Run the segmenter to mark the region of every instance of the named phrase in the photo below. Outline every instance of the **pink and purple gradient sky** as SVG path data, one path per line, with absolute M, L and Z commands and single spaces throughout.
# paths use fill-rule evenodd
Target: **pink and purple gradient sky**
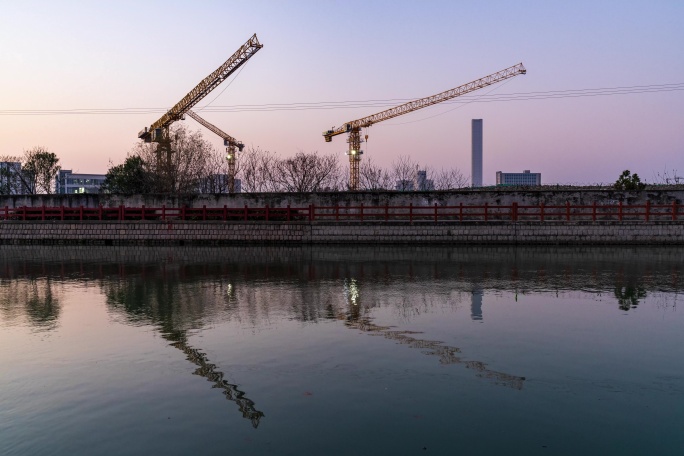
M 530 92 L 684 83 L 684 1 L 370 1 L 115 1 L 1 1 L 0 2 L 0 155 L 21 155 L 23 150 L 42 145 L 59 154 L 63 168 L 98 173 L 123 160 L 137 140 L 137 132 L 150 124 L 232 54 L 255 32 L 264 46 L 223 93 L 226 82 L 204 100 L 214 108 L 233 105 L 418 98 L 440 92 L 523 61 L 529 72 L 493 90 L 490 95 Z M 408 155 L 427 167 L 456 167 L 470 175 L 470 120 L 484 118 L 484 184 L 494 184 L 496 171 L 517 172 L 527 169 L 542 173 L 542 183 L 613 183 L 623 169 L 630 169 L 650 183 L 666 170 L 684 175 L 684 90 L 657 93 L 502 102 L 438 105 L 371 127 L 364 157 L 387 167 L 397 155 Z M 322 130 L 380 111 L 382 107 L 254 112 L 199 112 L 209 121 L 245 143 L 290 156 L 300 150 L 339 154 L 343 164 L 346 145 L 342 136 L 326 144 L 321 135 Z M 151 107 L 155 112 L 93 115 L 15 115 L 10 110 L 114 109 Z M 221 148 L 220 139 L 205 131 L 205 137 Z M 185 122 L 194 129 L 202 128 L 189 118 Z

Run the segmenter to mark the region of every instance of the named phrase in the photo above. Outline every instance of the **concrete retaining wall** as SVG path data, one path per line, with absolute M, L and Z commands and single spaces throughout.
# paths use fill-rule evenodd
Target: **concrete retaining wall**
M 652 204 L 682 204 L 684 200 L 684 189 L 628 191 L 600 190 L 515 190 L 496 188 L 494 189 L 468 189 L 459 191 L 429 192 L 401 192 L 391 191 L 369 192 L 289 193 L 249 193 L 229 195 L 225 194 L 212 194 L 177 196 L 159 195 L 124 195 L 92 194 L 66 195 L 18 195 L 0 196 L 0 208 L 9 207 L 80 207 L 118 207 L 122 205 L 129 207 L 163 207 L 180 207 L 184 205 L 188 207 L 242 207 L 246 205 L 250 207 L 288 207 L 306 207 L 310 204 L 318 206 L 358 206 L 362 203 L 366 206 L 407 206 L 411 203 L 415 206 L 457 206 L 461 203 L 465 205 L 509 205 L 515 201 L 520 205 L 564 205 L 568 202 L 572 205 L 589 205 L 593 203 L 611 205 L 621 203 L 629 205 L 645 204 L 648 200 Z
M 347 223 L 321 222 L 293 222 L 289 223 L 267 222 L 185 222 L 137 221 L 115 222 L 36 222 L 0 221 L 0 244 L 55 244 L 148 245 L 223 245 L 246 244 L 508 244 L 641 244 L 684 245 L 684 223 L 679 222 L 478 222 L 444 223 L 440 222 L 392 223 L 351 222 Z

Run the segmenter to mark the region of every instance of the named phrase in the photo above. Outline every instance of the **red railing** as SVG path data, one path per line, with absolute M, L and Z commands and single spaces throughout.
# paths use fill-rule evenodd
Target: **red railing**
M 91 220 L 110 221 L 133 220 L 179 220 L 202 221 L 212 220 L 229 221 L 371 221 L 375 222 L 390 221 L 485 221 L 631 221 L 684 220 L 684 213 L 676 202 L 665 205 L 656 205 L 648 202 L 642 205 L 600 205 L 595 203 L 591 205 L 520 205 L 516 202 L 509 205 L 474 205 L 442 206 L 437 204 L 426 206 L 388 206 L 366 206 L 362 204 L 358 206 L 336 206 L 280 207 L 185 207 L 127 207 L 123 206 L 115 207 L 21 207 L 0 209 L 0 220 L 43 221 L 78 221 Z

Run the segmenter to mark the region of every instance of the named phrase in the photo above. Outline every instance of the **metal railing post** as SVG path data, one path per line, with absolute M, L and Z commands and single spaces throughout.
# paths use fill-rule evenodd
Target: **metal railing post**
M 618 211 L 618 220 L 621 222 L 623 219 L 623 202 L 621 201 L 619 202 Z
M 511 208 L 511 219 L 513 222 L 517 222 L 518 214 L 518 204 L 517 202 L 513 202 Z
M 677 220 L 677 203 L 675 199 L 672 204 L 672 220 L 675 221 Z

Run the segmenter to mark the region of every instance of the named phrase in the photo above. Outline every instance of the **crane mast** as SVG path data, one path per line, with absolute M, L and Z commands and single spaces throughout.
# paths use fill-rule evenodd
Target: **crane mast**
M 169 128 L 173 122 L 182 119 L 187 112 L 245 63 L 264 46 L 259 42 L 255 33 L 227 60 L 213 72 L 204 79 L 174 106 L 148 128 L 146 127 L 138 133 L 138 137 L 146 142 L 158 142 L 157 153 L 158 167 L 161 163 L 161 154 L 166 153 L 166 164 L 170 169 L 171 157 L 171 139 L 169 133 Z
M 215 134 L 222 138 L 226 147 L 226 157 L 228 164 L 228 191 L 232 194 L 235 190 L 235 171 L 237 155 L 237 151 L 243 152 L 244 144 L 226 133 L 214 125 L 210 123 L 191 110 L 187 111 L 187 115 Z
M 363 118 L 344 123 L 341 127 L 322 132 L 326 142 L 331 142 L 333 137 L 345 133 L 349 134 L 347 141 L 349 145 L 347 154 L 350 162 L 350 179 L 349 186 L 350 190 L 358 190 L 359 182 L 359 167 L 362 153 L 361 146 L 361 129 L 372 126 L 374 124 L 422 109 L 460 96 L 527 72 L 523 65 L 521 63 L 460 86 L 428 97 L 417 99 Z

